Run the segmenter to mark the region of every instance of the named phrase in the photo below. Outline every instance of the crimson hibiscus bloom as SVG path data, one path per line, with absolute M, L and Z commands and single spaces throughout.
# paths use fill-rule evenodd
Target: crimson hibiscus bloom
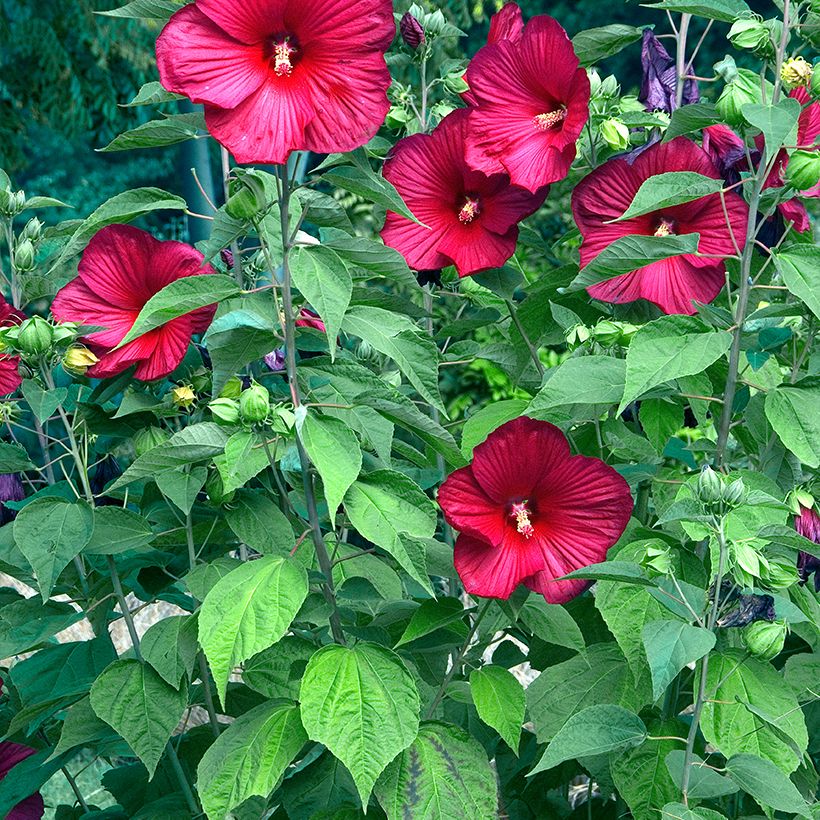
M 503 265 L 514 253 L 518 234 L 517 222 L 539 209 L 546 196 L 546 189 L 535 195 L 511 184 L 504 173 L 485 174 L 471 169 L 464 160 L 464 146 L 469 114 L 465 108 L 449 114 L 430 135 L 418 134 L 400 140 L 384 167 L 384 176 L 396 187 L 415 216 L 425 224 L 421 225 L 390 211 L 381 234 L 385 243 L 402 253 L 411 267 L 417 270 L 433 270 L 455 264 L 460 277 Z
M 513 183 L 534 192 L 565 177 L 576 154 L 576 142 L 589 117 L 590 86 L 586 72 L 580 65 L 566 32 L 555 20 L 545 15 L 532 18 L 519 34 L 513 9 L 498 23 L 491 35 L 498 38 L 482 48 L 471 62 L 465 76 L 470 89 L 471 114 L 466 154 L 470 166 L 488 175 L 506 171 Z
M 572 199 L 573 214 L 583 237 L 580 265 L 585 266 L 615 240 L 630 235 L 659 236 L 700 233 L 699 253 L 726 257 L 736 252 L 719 194 L 714 194 L 694 201 L 616 223 L 609 224 L 624 214 L 644 181 L 657 174 L 676 171 L 690 171 L 718 179 L 720 175 L 707 154 L 693 142 L 685 138 L 679 138 L 667 143 L 656 143 L 634 158 L 614 158 L 588 175 L 575 189 Z M 719 259 L 698 257 L 691 254 L 669 258 L 592 286 L 587 290 L 593 298 L 615 303 L 630 302 L 642 298 L 654 303 L 666 313 L 692 314 L 696 312 L 693 302 L 709 303 L 720 293 L 725 277 L 725 263 Z M 748 218 L 748 207 L 739 195 L 727 195 L 726 202 L 729 220 L 739 244 L 743 242 Z
M 15 392 L 23 382 L 18 369 L 20 359 L 16 356 L 4 355 L 0 354 L 0 396 L 7 396 Z M 19 324 L 27 318 L 24 314 L 5 301 L 0 294 L 0 328 Z
M 135 377 L 146 382 L 166 377 L 182 362 L 193 334 L 203 332 L 212 320 L 216 306 L 203 308 L 174 319 L 115 350 L 133 325 L 140 311 L 152 296 L 174 281 L 184 277 L 215 272 L 211 266 L 203 264 L 204 256 L 189 245 L 175 241 L 159 241 L 146 232 L 128 225 L 111 225 L 100 230 L 90 241 L 79 264 L 79 275 L 57 293 L 52 306 L 52 313 L 58 320 L 105 328 L 87 335 L 84 341 L 101 360 L 87 371 L 88 376 L 100 378 L 111 377 L 136 364 Z
M 814 507 L 808 508 L 800 505 L 800 514 L 795 517 L 794 525 L 798 533 L 816 544 L 820 544 L 820 517 Z M 798 557 L 798 567 L 801 583 L 805 584 L 813 572 L 815 591 L 820 592 L 820 560 L 814 555 L 800 550 Z
M 581 567 L 605 561 L 607 551 L 623 532 L 634 508 L 628 484 L 616 471 L 598 459 L 572 455 L 564 433 L 550 423 L 522 417 L 498 427 L 474 452 L 473 464 L 452 473 L 440 488 L 438 499 L 448 523 L 460 532 L 455 546 L 454 563 L 468 593 L 507 600 L 520 582 L 544 596 L 549 603 L 563 603 L 581 593 L 589 584 L 583 580 L 555 580 Z
M 311 328 L 322 332 L 326 332 L 326 327 L 319 314 L 308 308 L 304 307 L 300 310 L 299 317 L 295 322 L 295 326 L 302 327 Z
M 5 741 L 0 743 L 0 782 L 4 779 L 17 764 L 36 753 L 34 749 L 11 742 Z M 40 820 L 44 815 L 44 803 L 40 793 L 35 793 L 16 805 L 6 816 L 6 820 Z
M 390 106 L 385 92 L 392 81 L 383 56 L 396 33 L 391 0 L 196 0 L 173 14 L 157 41 L 157 61 L 163 87 L 204 105 L 209 132 L 241 162 L 284 163 L 291 151 L 304 149 L 324 153 L 351 151 L 374 137 Z

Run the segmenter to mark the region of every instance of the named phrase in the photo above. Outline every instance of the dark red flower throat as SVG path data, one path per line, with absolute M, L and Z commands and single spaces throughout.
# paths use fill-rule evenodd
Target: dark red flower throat
M 264 58 L 269 61 L 275 74 L 279 77 L 290 77 L 294 69 L 301 58 L 302 52 L 295 36 L 287 33 L 280 33 L 268 39 L 264 46 Z

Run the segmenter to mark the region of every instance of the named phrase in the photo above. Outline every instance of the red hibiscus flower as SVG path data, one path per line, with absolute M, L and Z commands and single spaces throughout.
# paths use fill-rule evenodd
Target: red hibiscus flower
M 411 267 L 417 270 L 439 269 L 454 263 L 461 277 L 502 265 L 514 254 L 518 233 L 517 223 L 538 209 L 546 197 L 546 189 L 535 195 L 511 184 L 503 172 L 489 175 L 470 169 L 464 158 L 464 143 L 467 131 L 468 111 L 463 108 L 448 115 L 430 135 L 418 134 L 400 140 L 384 167 L 384 176 L 396 187 L 415 216 L 424 224 L 420 225 L 390 211 L 381 234 L 385 243 L 402 253 Z
M 488 175 L 503 172 L 509 174 L 512 183 L 534 192 L 565 177 L 576 154 L 576 142 L 589 116 L 590 85 L 586 72 L 580 65 L 567 34 L 555 20 L 547 16 L 536 16 L 518 33 L 513 9 L 497 24 L 492 35 L 499 38 L 482 48 L 471 62 L 465 76 L 470 89 L 471 114 L 466 154 L 470 166 Z
M 83 340 L 101 360 L 86 372 L 91 377 L 103 378 L 113 376 L 136 364 L 135 378 L 145 381 L 160 379 L 171 373 L 183 360 L 192 336 L 207 329 L 213 317 L 215 306 L 202 308 L 175 319 L 114 350 L 133 325 L 140 311 L 151 297 L 173 281 L 184 277 L 215 272 L 211 265 L 203 265 L 203 255 L 192 247 L 177 241 L 159 241 L 146 232 L 128 225 L 112 225 L 102 229 L 90 240 L 79 265 L 79 275 L 57 293 L 52 306 L 52 313 L 58 320 L 105 328 L 89 335 Z
M 322 332 L 326 332 L 326 327 L 319 314 L 308 308 L 304 307 L 300 310 L 299 317 L 295 322 L 295 326 L 302 327 L 311 328 Z
M 7 396 L 15 392 L 23 382 L 18 370 L 19 357 L 0 354 L 0 396 Z M 0 327 L 20 324 L 27 318 L 24 314 L 5 301 L 0 294 Z
M 209 132 L 241 162 L 284 163 L 291 151 L 304 149 L 324 153 L 351 151 L 374 137 L 390 106 L 385 92 L 392 81 L 383 56 L 395 34 L 391 0 L 199 0 L 176 11 L 157 40 L 157 56 L 160 78 L 165 88 L 203 104 Z
M 522 416 L 498 428 L 475 450 L 472 464 L 451 474 L 440 488 L 438 499 L 448 523 L 459 531 L 454 557 L 456 569 L 468 593 L 486 597 L 507 599 L 521 581 L 551 603 L 563 603 L 581 593 L 589 584 L 582 580 L 555 580 L 579 568 L 604 561 L 608 549 L 619 539 L 630 517 L 633 504 L 628 484 L 616 471 L 598 459 L 572 455 L 564 434 L 554 425 Z
M 820 517 L 814 507 L 808 508 L 800 505 L 800 513 L 795 518 L 794 527 L 800 535 L 816 544 L 820 544 Z M 815 591 L 820 592 L 820 559 L 814 555 L 800 550 L 798 554 L 798 571 L 802 584 L 806 583 L 813 572 Z
M 30 756 L 35 754 L 35 750 L 12 742 L 5 741 L 0 743 L 0 782 L 8 775 L 15 766 Z M 6 816 L 6 820 L 40 820 L 44 815 L 44 803 L 40 793 L 35 793 L 16 805 Z
M 524 30 L 524 23 L 521 8 L 515 3 L 507 3 L 502 8 L 491 20 L 487 43 L 491 44 L 503 40 L 519 40 Z
M 630 161 L 623 157 L 612 159 L 588 175 L 575 189 L 572 200 L 573 214 L 583 237 L 580 265 L 585 266 L 614 241 L 628 235 L 662 236 L 700 233 L 699 253 L 713 256 L 734 254 L 735 248 L 719 195 L 715 194 L 687 203 L 617 223 L 607 224 L 625 213 L 643 182 L 653 176 L 664 172 L 689 171 L 718 179 L 720 175 L 705 151 L 687 138 L 679 138 L 667 143 L 656 143 Z M 587 290 L 593 298 L 615 303 L 629 302 L 642 298 L 654 303 L 666 313 L 692 314 L 696 312 L 693 302 L 709 303 L 720 293 L 725 277 L 725 263 L 719 259 L 683 255 L 670 258 L 592 286 Z M 725 196 L 731 226 L 738 243 L 744 242 L 749 209 L 737 194 Z

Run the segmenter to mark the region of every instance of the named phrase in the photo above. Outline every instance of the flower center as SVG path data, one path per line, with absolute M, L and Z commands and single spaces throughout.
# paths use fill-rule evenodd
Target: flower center
M 543 132 L 548 131 L 557 126 L 566 118 L 567 114 L 566 108 L 562 107 L 554 111 L 539 114 L 535 116 L 533 122 L 536 130 Z
M 270 48 L 271 50 L 269 59 L 273 60 L 273 69 L 275 74 L 280 77 L 287 77 L 291 76 L 299 50 L 295 44 L 294 38 L 288 35 L 281 35 L 273 38 L 270 42 Z
M 535 531 L 530 518 L 531 512 L 528 506 L 528 500 L 511 504 L 510 517 L 514 518 L 516 522 L 517 531 L 528 539 L 532 537 Z
M 675 222 L 666 218 L 661 218 L 654 233 L 654 237 L 667 237 L 675 234 Z
M 469 224 L 480 215 L 481 211 L 479 198 L 476 196 L 470 196 L 468 195 L 463 206 L 459 212 L 458 217 L 459 221 L 463 224 Z

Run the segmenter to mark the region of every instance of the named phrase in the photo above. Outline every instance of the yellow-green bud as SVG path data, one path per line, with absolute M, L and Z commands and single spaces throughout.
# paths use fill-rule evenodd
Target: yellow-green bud
M 629 129 L 622 121 L 615 118 L 610 118 L 603 122 L 601 126 L 601 134 L 604 140 L 611 149 L 618 151 L 623 151 L 629 146 L 630 134 Z
M 242 380 L 238 377 L 234 376 L 227 381 L 219 394 L 219 397 L 228 398 L 234 398 L 238 399 L 243 389 L 243 385 Z
M 388 112 L 385 121 L 386 126 L 393 130 L 400 130 L 404 129 L 407 123 L 411 119 L 411 115 L 403 106 L 392 106 Z
M 770 660 L 777 656 L 783 649 L 787 632 L 787 626 L 785 622 L 773 622 L 757 621 L 745 627 L 742 633 L 742 639 L 749 652 L 758 657 L 765 660 Z
M 88 348 L 80 344 L 69 346 L 63 357 L 62 363 L 64 370 L 75 375 L 84 375 L 88 369 L 99 361 L 98 357 Z
M 705 504 L 713 504 L 721 500 L 723 484 L 721 476 L 710 467 L 706 466 L 701 472 L 698 478 L 697 485 L 697 494 L 699 499 Z
M 802 57 L 797 57 L 786 60 L 781 69 L 781 79 L 790 87 L 809 87 L 812 81 L 814 70 L 812 64 Z
M 217 421 L 229 424 L 238 424 L 240 417 L 239 402 L 235 399 L 220 397 L 210 402 L 209 408 Z
M 268 391 L 264 386 L 254 382 L 250 387 L 243 391 L 239 399 L 240 413 L 243 421 L 250 423 L 261 422 L 266 420 L 269 414 L 270 408 L 270 399 Z
M 35 249 L 31 240 L 27 239 L 23 239 L 18 242 L 13 255 L 14 266 L 17 271 L 25 273 L 34 270 L 36 265 L 35 260 Z
M 820 183 L 820 152 L 814 151 L 797 150 L 791 156 L 786 167 L 785 177 L 788 184 L 799 191 L 807 191 Z
M 170 434 L 165 430 L 154 426 L 138 431 L 134 436 L 134 445 L 137 456 L 141 456 L 162 444 L 170 438 Z
M 745 69 L 739 69 L 736 79 L 725 87 L 716 104 L 719 114 L 731 125 L 737 127 L 745 122 L 742 113 L 743 106 L 752 103 L 761 103 L 761 97 L 760 80 L 757 74 Z
M 735 507 L 741 505 L 745 500 L 747 496 L 747 491 L 742 479 L 738 479 L 723 487 L 722 494 L 722 501 L 729 507 Z
M 755 50 L 768 47 L 771 35 L 761 19 L 750 18 L 738 20 L 731 27 L 727 37 L 736 48 L 743 49 Z
M 34 217 L 27 222 L 20 235 L 20 239 L 28 239 L 36 243 L 40 238 L 42 233 L 43 223 L 38 218 Z
M 22 353 L 34 356 L 40 356 L 49 351 L 53 343 L 54 337 L 54 331 L 52 325 L 42 317 L 34 316 L 21 324 L 17 335 L 17 347 Z
M 469 86 L 464 77 L 463 72 L 454 72 L 447 75 L 444 79 L 445 88 L 451 93 L 459 96 L 469 90 Z
M 243 186 L 235 193 L 230 196 L 226 204 L 225 209 L 230 216 L 239 219 L 250 219 L 258 213 L 260 209 L 260 205 L 254 193 L 248 188 Z
M 175 406 L 181 409 L 189 409 L 196 401 L 196 394 L 190 385 L 180 385 L 173 388 L 171 392 L 172 401 Z

